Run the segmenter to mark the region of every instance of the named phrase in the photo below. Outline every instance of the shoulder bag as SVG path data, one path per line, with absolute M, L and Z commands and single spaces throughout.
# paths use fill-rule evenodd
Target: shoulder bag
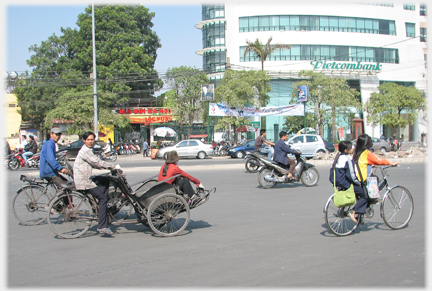
M 344 191 L 342 190 L 338 190 L 336 186 L 336 174 L 335 167 L 333 167 L 334 175 L 334 188 L 335 194 L 334 192 L 333 202 L 335 206 L 341 208 L 350 206 L 355 204 L 356 202 L 356 197 L 353 184 L 352 183 L 348 189 Z

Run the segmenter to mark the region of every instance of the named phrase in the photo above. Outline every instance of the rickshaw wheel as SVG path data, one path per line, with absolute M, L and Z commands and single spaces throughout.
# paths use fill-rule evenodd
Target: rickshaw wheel
M 147 217 L 150 228 L 157 234 L 163 236 L 174 236 L 180 234 L 187 226 L 189 222 L 190 212 L 189 205 L 180 195 L 173 193 L 174 194 L 169 193 L 165 194 L 162 194 L 153 200 L 149 207 Z

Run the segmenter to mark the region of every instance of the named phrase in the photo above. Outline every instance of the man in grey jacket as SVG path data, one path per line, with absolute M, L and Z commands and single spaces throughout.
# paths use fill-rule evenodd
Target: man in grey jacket
M 113 232 L 108 227 L 107 206 L 109 186 L 109 180 L 105 177 L 99 177 L 98 182 L 99 186 L 89 178 L 92 176 L 92 168 L 113 169 L 120 169 L 120 166 L 111 163 L 105 162 L 100 159 L 94 154 L 92 150 L 95 140 L 95 134 L 92 132 L 85 132 L 82 136 L 84 143 L 77 156 L 74 165 L 74 182 L 77 190 L 85 190 L 96 198 L 98 199 L 99 212 L 98 217 L 98 231 L 103 234 L 113 235 Z

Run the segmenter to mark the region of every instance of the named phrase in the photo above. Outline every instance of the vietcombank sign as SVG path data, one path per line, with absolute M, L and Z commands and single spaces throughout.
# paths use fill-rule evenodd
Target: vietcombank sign
M 355 63 L 343 62 L 337 62 L 315 61 L 311 61 L 310 65 L 314 66 L 313 70 L 320 70 L 318 69 L 325 70 L 330 70 L 328 69 L 335 70 L 343 70 L 364 71 L 380 71 L 382 66 L 380 63 L 370 64 L 363 64 L 360 62 Z

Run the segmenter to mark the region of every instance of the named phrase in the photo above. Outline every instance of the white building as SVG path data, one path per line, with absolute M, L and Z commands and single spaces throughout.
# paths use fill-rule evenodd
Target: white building
M 218 84 L 227 66 L 233 69 L 261 69 L 261 62 L 252 55 L 243 57 L 247 40 L 254 41 L 258 38 L 261 43 L 266 43 L 269 38 L 273 38 L 272 44 L 288 44 L 292 46 L 289 50 L 278 50 L 265 61 L 264 68 L 271 77 L 270 105 L 287 105 L 290 98 L 293 84 L 298 81 L 298 71 L 309 70 L 319 71 L 331 76 L 341 76 L 347 79 L 350 86 L 359 90 L 361 94 L 361 102 L 365 103 L 372 92 L 378 92 L 377 86 L 384 82 L 395 82 L 399 84 L 412 85 L 424 91 L 427 98 L 427 79 L 426 58 L 427 54 L 426 31 L 426 6 L 419 4 L 396 4 L 344 3 L 330 4 L 325 2 L 305 5 L 290 2 L 267 5 L 226 3 L 225 5 L 203 5 L 202 20 L 194 26 L 203 31 L 203 48 L 196 53 L 203 56 L 203 69 L 214 83 Z M 422 133 L 427 133 L 427 125 L 421 112 L 418 119 L 413 125 L 400 130 L 399 134 L 404 134 L 405 140 L 420 141 Z M 283 127 L 283 117 L 267 117 L 267 139 L 278 140 L 277 134 Z M 366 113 L 359 112 L 363 122 L 364 132 L 378 138 L 383 130 L 389 131 L 381 125 L 372 126 L 366 123 Z M 344 127 L 345 133 L 350 137 L 350 128 L 346 125 L 339 125 Z M 325 139 L 330 133 L 329 129 L 324 135 Z

